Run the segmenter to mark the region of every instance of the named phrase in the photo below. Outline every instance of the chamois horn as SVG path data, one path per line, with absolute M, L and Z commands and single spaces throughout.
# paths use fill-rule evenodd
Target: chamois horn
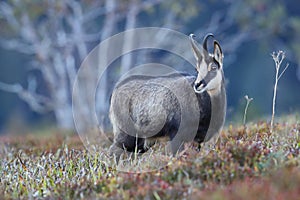
M 215 36 L 211 33 L 208 33 L 205 37 L 203 41 L 203 49 L 207 52 L 208 52 L 207 47 L 207 42 L 209 38 L 209 37 L 213 37 Z

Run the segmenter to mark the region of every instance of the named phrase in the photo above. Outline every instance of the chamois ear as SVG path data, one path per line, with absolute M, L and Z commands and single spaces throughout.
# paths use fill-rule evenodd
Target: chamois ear
M 195 57 L 197 61 L 197 63 L 200 63 L 202 60 L 203 56 L 200 49 L 199 50 L 198 44 L 194 39 L 195 35 L 194 34 L 190 34 L 189 36 L 191 43 L 192 49 Z
M 214 41 L 214 58 L 220 65 L 221 68 L 223 65 L 223 60 L 224 54 L 223 56 L 222 50 L 219 43 L 215 40 Z

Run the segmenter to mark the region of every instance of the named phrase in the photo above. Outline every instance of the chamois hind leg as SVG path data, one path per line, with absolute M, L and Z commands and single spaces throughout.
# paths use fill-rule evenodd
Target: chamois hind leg
M 116 162 L 117 163 L 118 163 L 121 155 L 124 151 L 124 149 L 123 149 L 118 146 L 116 142 L 115 142 L 110 146 L 109 151 L 110 156 L 113 156 L 115 158 Z
M 113 130 L 114 134 L 113 144 L 110 146 L 109 150 L 109 154 L 115 158 L 117 163 L 118 163 L 121 155 L 124 151 L 125 149 L 123 144 L 126 140 L 126 133 L 125 133 L 117 127 L 113 126 Z
M 114 135 L 115 135 L 113 143 L 109 149 L 110 155 L 115 156 L 117 162 L 118 162 L 122 153 L 126 151 L 128 152 L 132 152 L 143 153 L 149 150 L 144 147 L 145 139 L 143 138 L 138 138 L 127 134 L 121 130 L 119 129 L 117 129 Z

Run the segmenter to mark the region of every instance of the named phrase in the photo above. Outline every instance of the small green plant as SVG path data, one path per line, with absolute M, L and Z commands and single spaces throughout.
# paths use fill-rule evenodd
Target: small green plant
M 272 110 L 271 127 L 271 133 L 273 132 L 274 126 L 275 111 L 276 101 L 277 91 L 278 83 L 280 79 L 284 73 L 287 69 L 289 65 L 289 63 L 287 63 L 284 69 L 280 72 L 281 65 L 283 61 L 285 58 L 285 52 L 280 50 L 280 51 L 272 53 L 272 57 L 275 63 L 275 68 L 276 72 L 275 77 L 274 89 L 273 96 Z
M 244 112 L 243 122 L 244 128 L 246 125 L 246 120 L 248 108 L 250 103 L 253 99 L 254 98 L 249 98 L 248 95 L 245 95 L 244 97 L 246 100 L 246 104 Z

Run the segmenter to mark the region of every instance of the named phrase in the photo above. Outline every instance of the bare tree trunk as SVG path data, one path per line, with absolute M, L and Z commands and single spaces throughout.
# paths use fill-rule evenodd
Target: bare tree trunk
M 139 3 L 135 0 L 132 0 L 131 5 L 130 3 L 128 14 L 127 12 L 126 20 L 125 31 L 131 30 L 132 29 L 136 27 L 136 16 L 138 11 L 138 7 L 137 3 Z M 130 53 L 126 55 L 123 55 L 121 62 L 121 75 L 125 74 L 132 66 L 132 53 Z M 134 42 L 134 34 L 131 32 L 126 32 L 124 38 L 123 52 L 127 52 L 130 49 L 132 49 L 132 46 Z
M 6 3 L 0 4 L 0 10 L 6 10 L 7 12 L 3 13 L 9 24 L 20 33 L 20 40 L 13 39 L 9 40 L 1 41 L 2 46 L 18 51 L 35 55 L 37 59 L 34 63 L 34 69 L 40 71 L 48 89 L 49 98 L 37 94 L 32 90 L 26 89 L 13 90 L 9 91 L 15 92 L 35 110 L 39 112 L 47 110 L 53 112 L 56 120 L 57 126 L 63 129 L 74 129 L 71 98 L 72 87 L 76 76 L 76 67 L 78 63 L 75 62 L 75 56 L 74 52 L 77 50 L 81 61 L 87 56 L 87 49 L 85 41 L 85 36 L 82 18 L 84 18 L 80 4 L 76 1 L 61 2 L 62 9 L 69 7 L 72 11 L 70 15 L 63 12 L 59 12 L 51 3 L 45 12 L 47 16 L 46 21 L 37 25 L 33 25 L 28 15 L 27 10 L 20 8 L 23 4 L 17 2 L 11 5 Z M 14 14 L 13 9 L 22 9 L 21 18 L 17 18 Z M 72 31 L 65 29 L 64 22 L 67 22 Z M 7 85 L 1 84 L 7 88 L 15 89 Z M 34 98 L 38 95 L 41 98 Z M 86 110 L 84 105 L 81 107 Z
M 105 128 L 107 115 L 106 114 L 108 111 L 108 106 L 107 100 L 108 90 L 107 92 L 108 86 L 108 80 L 107 75 L 108 77 L 107 71 L 104 71 L 101 77 L 100 85 L 98 85 L 98 87 L 96 95 L 96 110 L 99 118 L 99 122 L 100 122 L 103 128 Z M 105 3 L 106 14 L 101 36 L 100 41 L 103 41 L 113 34 L 114 29 L 116 25 L 117 19 L 116 12 L 117 4 L 115 0 L 106 0 Z M 109 51 L 109 45 L 99 49 L 98 64 L 100 68 L 104 68 L 105 67 L 109 64 L 107 58 Z M 100 77 L 96 77 L 97 79 L 100 78 Z
M 85 71 L 81 80 L 83 84 L 81 90 L 78 94 L 72 94 L 73 86 L 80 63 L 84 60 L 88 53 L 88 42 L 103 41 L 112 35 L 119 21 L 125 19 L 125 29 L 128 30 L 135 28 L 138 20 L 137 15 L 146 9 L 150 8 L 163 2 L 162 0 L 148 0 L 144 1 L 136 0 L 127 1 L 121 3 L 115 0 L 106 0 L 102 2 L 82 2 L 74 0 L 61 1 L 56 4 L 45 4 L 41 9 L 45 16 L 42 20 L 37 20 L 33 17 L 40 17 L 39 14 L 34 15 L 30 14 L 30 3 L 22 1 L 5 1 L 0 3 L 0 15 L 2 19 L 5 19 L 8 26 L 19 35 L 11 38 L 0 38 L 0 45 L 9 49 L 29 55 L 34 57 L 34 70 L 40 71 L 48 90 L 46 96 L 38 93 L 35 87 L 31 87 L 25 88 L 19 84 L 12 84 L 0 83 L 0 89 L 15 93 L 22 99 L 28 103 L 34 111 L 41 112 L 53 112 L 55 116 L 58 127 L 71 130 L 74 126 L 72 108 L 72 95 L 76 99 L 79 106 L 76 112 L 80 113 L 82 123 L 91 124 L 95 125 L 93 112 L 96 110 L 102 124 L 107 118 L 109 103 L 108 101 L 109 89 L 107 70 L 103 73 L 97 90 L 93 88 L 99 77 L 99 66 L 102 68 L 109 64 L 107 58 L 108 54 L 112 48 L 109 44 L 99 52 L 98 66 L 89 71 Z M 100 16 L 104 18 L 103 24 L 97 33 L 86 34 L 85 24 L 97 23 Z M 127 72 L 133 64 L 133 59 L 131 54 L 123 57 L 121 61 L 121 74 Z M 133 34 L 125 34 L 124 43 L 121 49 L 124 53 L 133 47 L 135 38 Z M 168 21 L 164 23 L 166 27 L 172 28 L 174 24 L 174 19 L 172 11 L 166 13 Z M 96 91 L 96 105 L 93 104 Z M 165 39 L 164 37 L 158 34 L 158 38 Z

